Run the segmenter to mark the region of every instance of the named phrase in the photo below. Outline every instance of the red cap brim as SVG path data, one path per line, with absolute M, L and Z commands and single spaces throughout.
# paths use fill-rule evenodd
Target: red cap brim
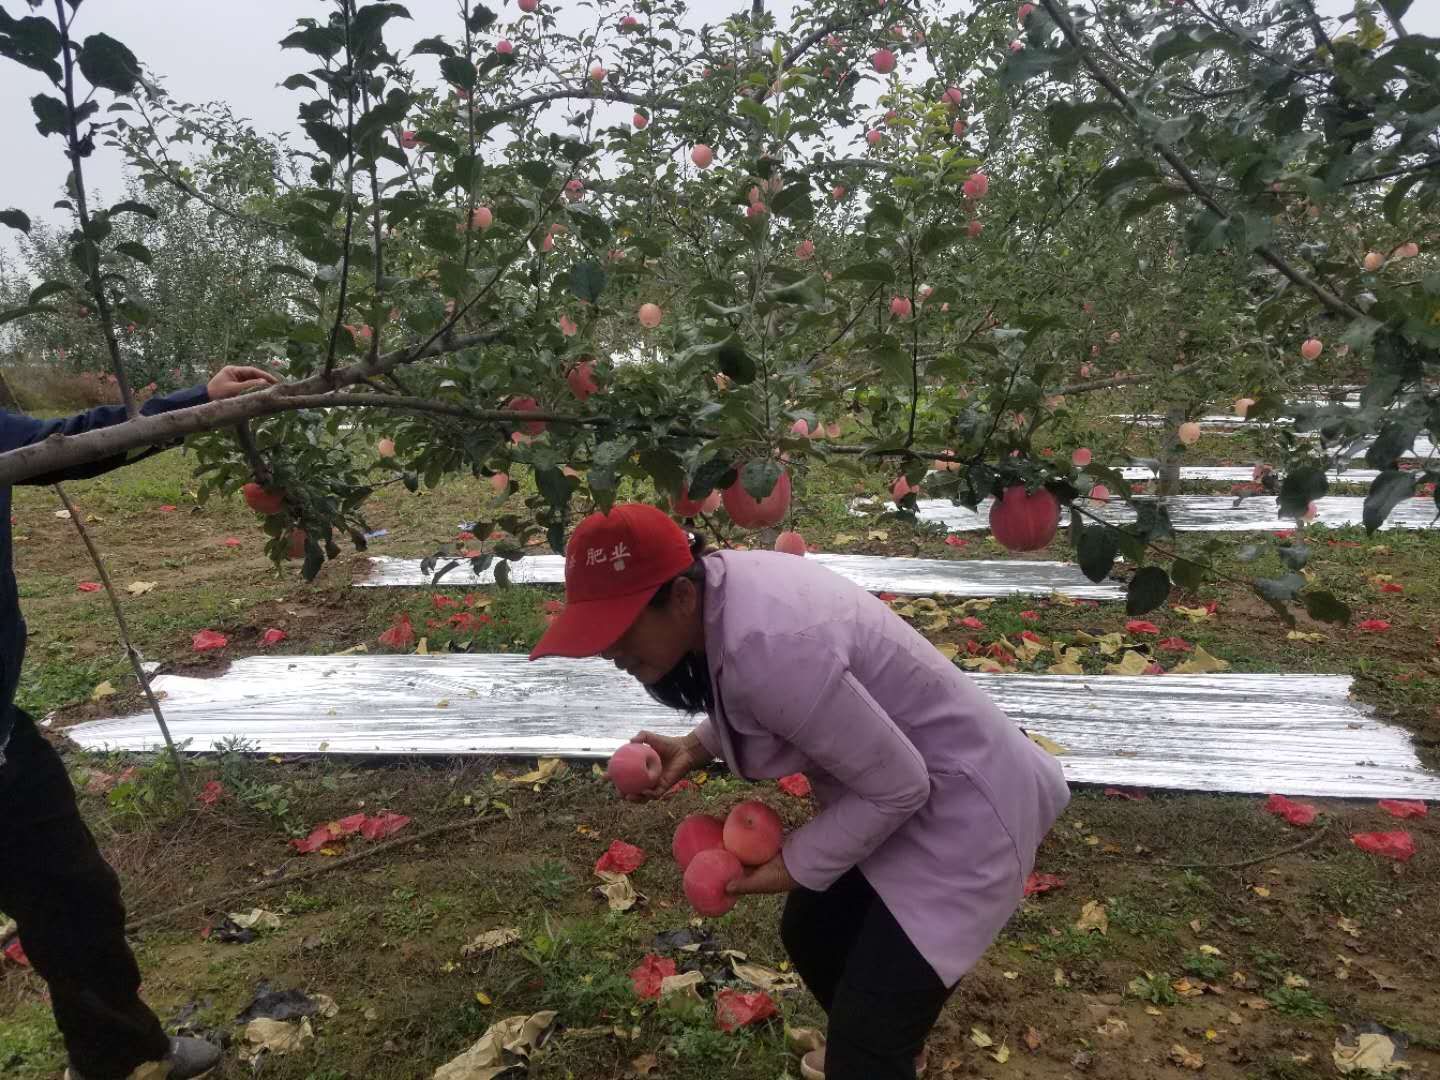
M 657 585 L 636 593 L 596 600 L 568 603 L 565 608 L 553 621 L 528 657 L 531 661 L 548 656 L 582 658 L 595 656 L 611 646 L 627 631 L 661 586 Z

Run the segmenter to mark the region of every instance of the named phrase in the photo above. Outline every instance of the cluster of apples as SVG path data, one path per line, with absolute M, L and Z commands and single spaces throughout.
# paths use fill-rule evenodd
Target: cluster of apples
M 723 915 L 735 906 L 736 898 L 726 891 L 730 882 L 743 875 L 746 867 L 758 867 L 770 861 L 781 851 L 784 830 L 778 814 L 763 802 L 748 800 L 735 805 L 724 821 L 702 812 L 688 816 L 678 824 L 672 843 L 672 853 L 682 872 L 685 895 L 698 914 L 710 917 Z M 607 766 L 607 775 L 621 795 L 633 795 L 652 790 L 659 782 L 664 768 L 654 748 L 640 743 L 628 743 L 615 752 Z

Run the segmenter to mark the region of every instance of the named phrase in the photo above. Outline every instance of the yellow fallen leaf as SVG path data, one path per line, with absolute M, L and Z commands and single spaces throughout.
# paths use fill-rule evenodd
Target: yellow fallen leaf
M 1114 632 L 1098 636 L 1091 635 L 1084 631 L 1076 631 L 1075 640 L 1082 644 L 1098 646 L 1102 655 L 1112 656 L 1121 651 L 1126 645 L 1123 635 L 1118 632 Z
M 1145 1011 L 1148 1015 L 1157 1016 L 1162 1016 L 1164 1011 L 1152 1005 L 1146 1007 Z
M 1069 980 L 1062 968 L 1056 967 L 1054 970 L 1053 980 L 1054 984 L 1057 988 L 1067 988 L 1070 984 Z
M 1091 900 L 1086 902 L 1082 909 L 1080 917 L 1074 925 L 1074 929 L 1080 932 L 1087 933 L 1093 930 L 1097 930 L 1103 935 L 1108 936 L 1108 916 L 1105 906 L 1097 901 Z
M 986 657 L 968 657 L 961 661 L 962 666 L 968 670 L 976 670 L 989 673 L 1002 673 L 1009 670 L 994 660 Z
M 950 624 L 951 618 L 948 613 L 940 612 L 932 614 L 928 622 L 924 623 L 924 629 L 932 632 L 946 629 Z
M 1027 662 L 1033 661 L 1048 650 L 1047 646 L 1043 643 L 1022 638 L 1016 647 L 1016 652 L 1019 658 Z
M 996 601 L 992 598 L 972 598 L 965 601 L 958 606 L 960 610 L 967 612 L 983 612 L 988 610 Z
M 429 655 L 428 648 L 428 638 L 422 636 L 416 645 L 415 654 L 423 656 Z
M 1222 951 L 1218 948 L 1212 945 L 1206 944 L 1201 944 L 1198 950 L 1202 954 L 1214 956 L 1219 956 L 1223 955 Z
M 1347 917 L 1340 917 L 1337 921 L 1337 927 L 1343 932 L 1352 937 L 1357 938 L 1361 937 L 1362 933 L 1360 927 L 1354 920 Z
M 546 783 L 567 771 L 566 763 L 560 758 L 538 759 L 536 769 L 511 779 L 510 783 L 530 785 Z
M 1170 674 L 1206 674 L 1224 671 L 1230 668 L 1229 662 L 1217 658 L 1208 653 L 1203 647 L 1197 645 L 1193 654 L 1190 658 L 1171 669 Z
M 947 660 L 953 660 L 958 652 L 958 646 L 953 643 L 944 643 L 936 646 L 937 651 Z
M 1287 633 L 1287 640 L 1294 641 L 1301 641 L 1318 643 L 1322 643 L 1326 641 L 1326 636 L 1321 633 L 1308 632 L 1292 630 Z
M 111 683 L 107 680 L 97 685 L 92 691 L 90 697 L 92 701 L 97 701 L 109 696 L 113 696 L 117 692 Z
M 1213 614 L 1207 607 L 1187 607 L 1179 605 L 1172 605 L 1172 610 L 1192 621 L 1205 621 L 1213 619 Z
M 1027 734 L 1030 740 L 1037 745 L 1053 756 L 1062 756 L 1068 753 L 1067 749 L 1060 744 L 1044 736 L 1032 732 Z
M 484 990 L 477 990 L 474 995 L 475 1000 L 480 1004 L 484 1006 L 489 1006 L 493 1004 L 492 998 Z
M 881 541 L 888 540 L 888 532 L 884 530 L 872 530 L 867 533 L 867 538 L 872 541 Z
M 849 534 L 838 534 L 833 537 L 833 543 L 836 545 L 842 545 L 852 543 L 858 539 L 855 535 Z
M 1002 1042 L 1001 1046 L 996 1050 L 990 1053 L 990 1057 L 998 1063 L 1003 1065 L 1008 1062 L 1010 1055 L 1008 1044 Z
M 1306 978 L 1297 974 L 1291 973 L 1284 977 L 1284 985 L 1288 988 L 1295 989 L 1308 988 L 1310 984 Z
M 135 596 L 140 596 L 145 594 L 152 590 L 156 587 L 157 582 L 149 581 L 134 581 L 127 586 L 127 592 Z
M 1018 979 L 1020 973 L 1017 971 L 1003 971 L 1002 976 L 1007 980 L 1013 981 Z
M 1132 650 L 1127 650 L 1119 663 L 1108 664 L 1104 668 L 1104 673 L 1108 675 L 1125 676 L 1138 676 L 1143 675 L 1152 662 L 1146 657 Z
M 972 1027 L 970 1038 L 973 1044 L 982 1049 L 988 1048 L 994 1046 L 993 1039 L 981 1029 L 977 1027 Z
M 1251 889 L 1256 895 L 1262 898 L 1267 898 L 1271 895 L 1268 887 L 1262 886 L 1255 886 Z

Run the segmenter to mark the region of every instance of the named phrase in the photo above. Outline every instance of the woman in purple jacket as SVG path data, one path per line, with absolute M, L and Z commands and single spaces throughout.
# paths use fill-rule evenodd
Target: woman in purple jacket
M 911 1080 L 928 1034 L 959 978 L 972 968 L 1018 906 L 1039 844 L 1070 798 L 1058 761 L 1034 745 L 965 675 L 877 598 L 816 563 L 772 551 L 702 553 L 703 545 L 655 507 L 628 503 L 583 520 L 566 549 L 566 605 L 530 656 L 602 656 L 640 681 L 660 702 L 707 718 L 683 739 L 642 732 L 634 738 L 659 752 L 665 771 L 648 798 L 660 798 L 685 774 L 719 757 L 742 779 L 772 779 L 802 770 L 810 778 L 821 812 L 787 837 L 781 854 L 730 885 L 731 893 L 787 893 L 780 935 L 795 967 L 829 1017 L 827 1050 L 806 1055 L 804 1075 L 835 1080 Z

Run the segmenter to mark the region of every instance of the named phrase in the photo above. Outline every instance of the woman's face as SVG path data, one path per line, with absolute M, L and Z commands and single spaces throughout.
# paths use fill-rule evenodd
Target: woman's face
M 704 641 L 699 589 L 688 578 L 679 578 L 673 584 L 667 605 L 647 606 L 619 641 L 599 654 L 646 685 L 655 684 L 672 670 L 688 652 L 703 652 Z

